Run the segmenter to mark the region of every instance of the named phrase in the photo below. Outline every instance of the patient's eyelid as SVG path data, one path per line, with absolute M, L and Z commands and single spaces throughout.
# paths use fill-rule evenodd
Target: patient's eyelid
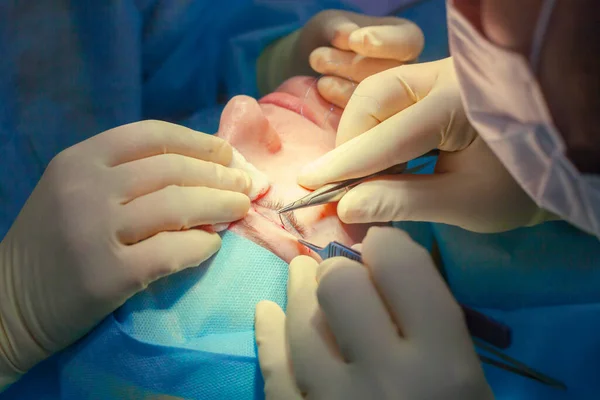
M 287 212 L 289 213 L 284 213 L 280 214 L 280 219 L 283 225 L 286 226 L 285 222 L 283 221 L 287 221 L 289 226 L 294 229 L 298 235 L 302 238 L 304 238 L 306 234 L 306 231 L 305 227 L 300 224 L 297 219 L 294 213 L 295 212 Z
M 244 219 L 239 222 L 247 229 L 247 232 L 250 240 L 260 246 L 265 248 L 273 253 L 277 253 L 277 250 L 269 243 L 263 239 L 258 231 L 250 224 Z
M 259 206 L 275 210 L 279 209 L 284 207 L 283 203 L 279 200 L 276 201 L 272 200 L 259 199 L 256 203 Z
M 301 224 L 300 224 L 293 212 L 279 214 L 280 221 L 283 227 L 287 227 L 292 229 L 296 232 L 298 237 L 304 238 L 306 234 L 307 229 Z M 284 207 L 283 201 L 279 200 L 267 200 L 262 199 L 256 202 L 256 204 L 269 209 L 277 210 Z
M 287 217 L 290 221 L 290 222 L 299 233 L 303 236 L 305 235 L 306 231 L 305 227 L 299 223 L 294 212 L 290 212 Z

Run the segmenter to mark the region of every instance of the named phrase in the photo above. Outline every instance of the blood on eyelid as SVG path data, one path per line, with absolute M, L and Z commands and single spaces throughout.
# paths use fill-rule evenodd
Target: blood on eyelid
M 252 205 L 252 209 L 258 214 L 264 218 L 268 220 L 274 224 L 275 225 L 280 227 L 280 228 L 285 230 L 285 226 L 281 224 L 277 223 L 260 212 L 258 211 L 254 205 Z

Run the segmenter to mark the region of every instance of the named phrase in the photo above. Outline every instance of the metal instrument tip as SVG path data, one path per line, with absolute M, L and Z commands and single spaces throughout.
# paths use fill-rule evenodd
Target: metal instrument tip
M 283 207 L 276 211 L 279 215 L 280 214 L 294 210 L 297 203 L 297 201 Z
M 312 250 L 318 253 L 323 250 L 323 248 L 315 245 L 302 239 L 297 239 L 299 243 Z

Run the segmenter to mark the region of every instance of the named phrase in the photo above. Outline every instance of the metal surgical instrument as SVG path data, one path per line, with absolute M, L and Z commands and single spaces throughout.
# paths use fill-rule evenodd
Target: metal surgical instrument
M 362 262 L 362 258 L 361 253 L 336 241 L 330 243 L 324 247 L 320 247 L 306 241 L 302 239 L 298 239 L 298 242 L 305 246 L 314 251 L 324 260 L 333 257 L 338 257 L 342 256 L 350 259 L 355 261 Z
M 414 167 L 407 169 L 407 163 L 395 165 L 385 170 L 369 175 L 365 177 L 349 179 L 339 182 L 327 184 L 290 204 L 276 211 L 280 214 L 303 208 L 331 203 L 339 201 L 349 190 L 369 179 L 380 176 L 389 175 L 395 175 L 405 173 L 415 173 L 430 165 L 432 161 L 430 161 Z M 417 158 L 436 155 L 439 152 L 435 150 Z

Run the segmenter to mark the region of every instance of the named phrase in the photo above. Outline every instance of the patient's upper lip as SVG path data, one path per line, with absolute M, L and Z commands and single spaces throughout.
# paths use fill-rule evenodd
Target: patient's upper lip
M 272 104 L 292 111 L 306 118 L 318 126 L 320 126 L 318 119 L 314 111 L 309 106 L 305 100 L 289 93 L 281 92 L 274 92 L 265 96 L 258 101 L 259 104 Z

